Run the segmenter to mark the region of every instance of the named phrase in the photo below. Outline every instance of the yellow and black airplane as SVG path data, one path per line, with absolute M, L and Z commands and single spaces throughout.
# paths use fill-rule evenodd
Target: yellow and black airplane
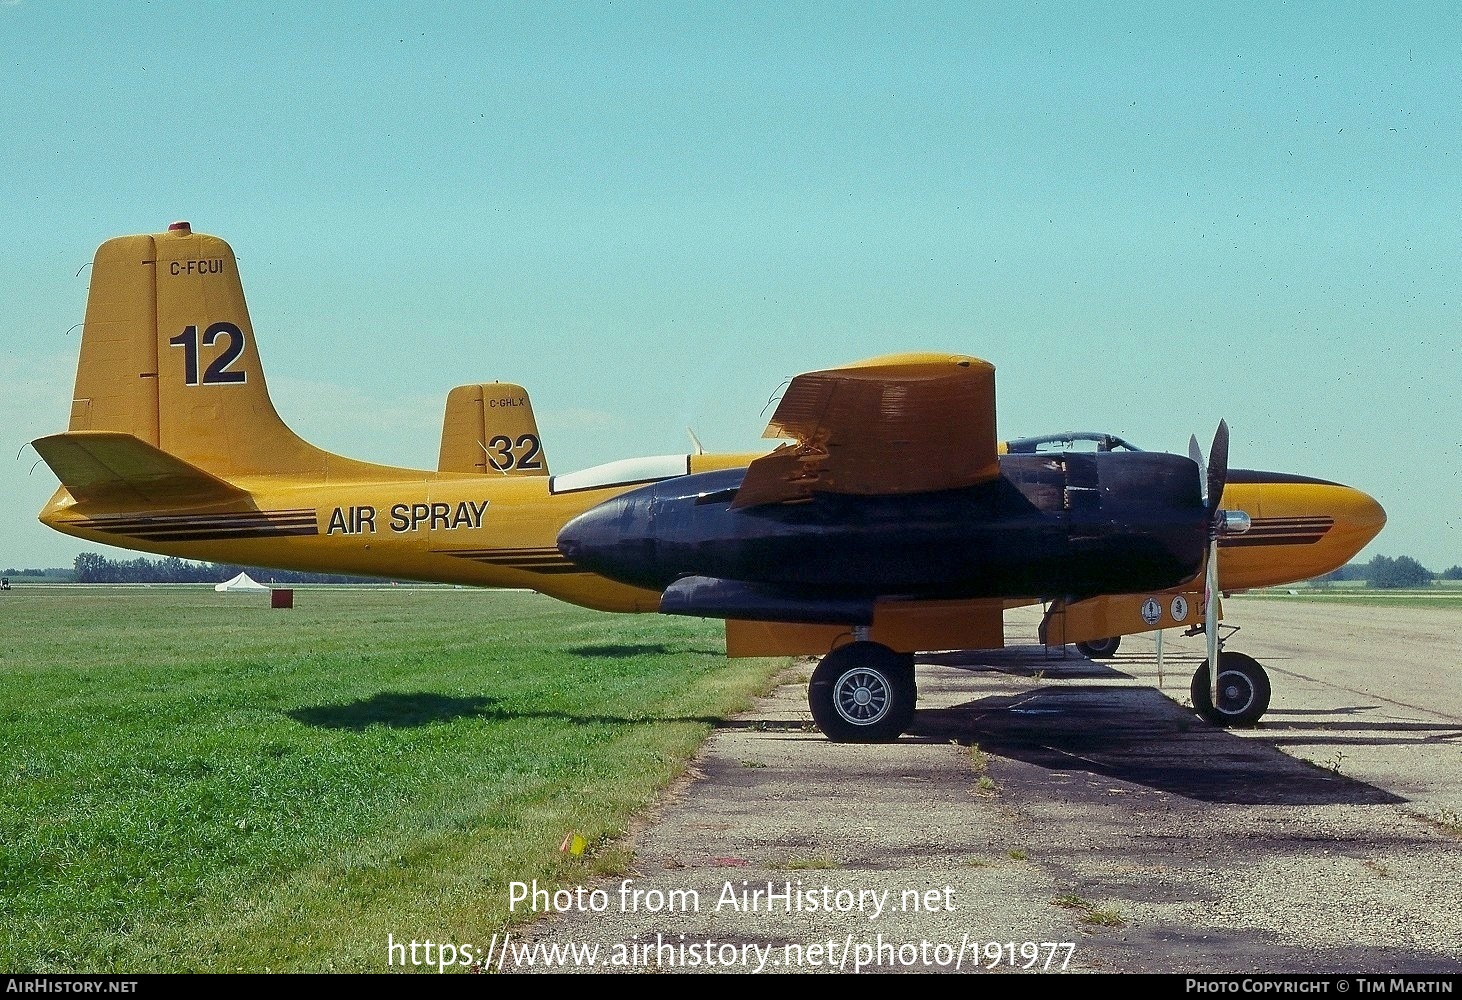
M 1207 632 L 1211 649 L 1192 686 L 1195 708 L 1218 726 L 1253 724 L 1269 705 L 1269 681 L 1257 662 L 1217 648 L 1218 603 L 1205 593 L 1283 584 L 1341 567 L 1378 533 L 1386 517 L 1374 499 L 1347 486 L 1298 476 L 1227 469 L 1227 429 L 1221 425 L 1205 471 L 1195 441 L 1190 457 L 1140 451 L 1108 438 L 1096 451 L 1044 450 L 1050 440 L 997 441 L 993 366 L 975 357 L 905 353 L 797 376 L 784 394 L 764 436 L 788 441 L 770 452 L 641 457 L 551 476 L 526 390 L 508 383 L 464 384 L 449 393 L 436 471 L 373 465 L 321 451 L 292 433 L 270 403 L 233 253 L 225 242 L 175 222 L 165 233 L 108 239 L 95 256 L 69 429 L 33 442 L 62 485 L 39 515 L 44 524 L 86 540 L 191 559 L 538 591 L 575 604 L 611 612 L 656 612 L 726 619 L 727 655 L 820 655 L 808 692 L 812 714 L 829 739 L 856 743 L 894 739 L 911 724 L 916 696 L 915 651 L 1001 648 L 1007 609 L 1045 603 L 1041 640 L 1109 654 L 1121 635 L 1177 626 Z

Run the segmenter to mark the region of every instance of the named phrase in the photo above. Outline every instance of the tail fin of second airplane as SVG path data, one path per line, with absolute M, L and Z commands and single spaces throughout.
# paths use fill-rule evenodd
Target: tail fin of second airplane
M 95 254 L 69 428 L 69 432 L 122 432 L 219 478 L 268 474 L 330 478 L 366 475 L 381 468 L 333 455 L 306 443 L 283 422 L 270 401 L 234 257 L 229 245 L 217 237 L 193 233 L 187 223 L 175 223 L 163 234 L 119 237 L 103 243 Z
M 548 476 L 549 472 L 528 393 L 520 386 L 507 383 L 482 383 L 459 386 L 449 392 L 446 405 L 438 467 L 439 472 L 478 474 L 499 473 L 510 476 Z

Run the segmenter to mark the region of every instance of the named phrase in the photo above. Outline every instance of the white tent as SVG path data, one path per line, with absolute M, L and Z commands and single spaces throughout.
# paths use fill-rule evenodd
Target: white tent
M 215 585 L 215 592 L 260 592 L 269 591 L 270 588 L 255 581 L 245 573 L 241 573 L 230 580 Z

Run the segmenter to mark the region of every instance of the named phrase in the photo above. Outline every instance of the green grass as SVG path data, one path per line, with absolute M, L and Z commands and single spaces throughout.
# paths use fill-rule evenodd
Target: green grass
M 816 854 L 807 856 L 796 856 L 788 859 L 779 867 L 789 871 L 814 870 L 832 870 L 841 867 L 840 862 L 833 856 L 826 854 Z
M 1053 905 L 1068 909 L 1081 910 L 1081 923 L 1092 925 L 1115 927 L 1125 926 L 1127 920 L 1114 908 L 1098 908 L 1094 904 L 1075 894 L 1065 894 L 1052 900 Z
M 785 662 L 725 659 L 717 621 L 595 614 L 531 594 L 454 590 L 297 589 L 295 610 L 270 610 L 264 597 L 171 589 L 15 590 L 0 597 L 5 640 L 0 666 L 0 971 L 384 971 L 386 937 L 475 943 L 530 914 L 508 910 L 508 883 L 571 884 L 626 865 L 627 855 L 609 844 L 682 768 L 717 720 L 745 707 Z M 590 841 L 581 858 L 557 851 L 570 830 Z
M 1319 603 L 1348 605 L 1423 608 L 1448 612 L 1462 611 L 1462 587 L 1453 581 L 1443 581 L 1426 588 L 1396 589 L 1369 588 L 1361 584 L 1345 583 L 1320 586 L 1297 585 L 1289 588 L 1273 588 L 1245 592 L 1244 596 L 1263 600 L 1294 601 L 1300 600 Z
M 1090 909 L 1081 918 L 1082 923 L 1099 926 L 1112 927 L 1126 926 L 1126 920 L 1119 911 L 1113 908 L 1105 908 L 1103 909 Z

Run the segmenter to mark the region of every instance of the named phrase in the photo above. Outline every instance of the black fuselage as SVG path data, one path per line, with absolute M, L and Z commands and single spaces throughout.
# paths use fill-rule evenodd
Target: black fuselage
M 661 591 L 685 577 L 709 578 L 834 599 L 897 596 L 929 598 L 990 598 L 1071 597 L 1169 588 L 1190 580 L 1201 568 L 1209 524 L 1194 463 L 1187 458 L 1152 451 L 1002 456 L 998 479 L 966 488 L 920 494 L 869 496 L 817 492 L 807 501 L 734 509 L 730 505 L 745 469 L 724 470 L 666 480 L 625 493 L 572 519 L 558 535 L 559 550 L 578 566 L 622 582 Z

